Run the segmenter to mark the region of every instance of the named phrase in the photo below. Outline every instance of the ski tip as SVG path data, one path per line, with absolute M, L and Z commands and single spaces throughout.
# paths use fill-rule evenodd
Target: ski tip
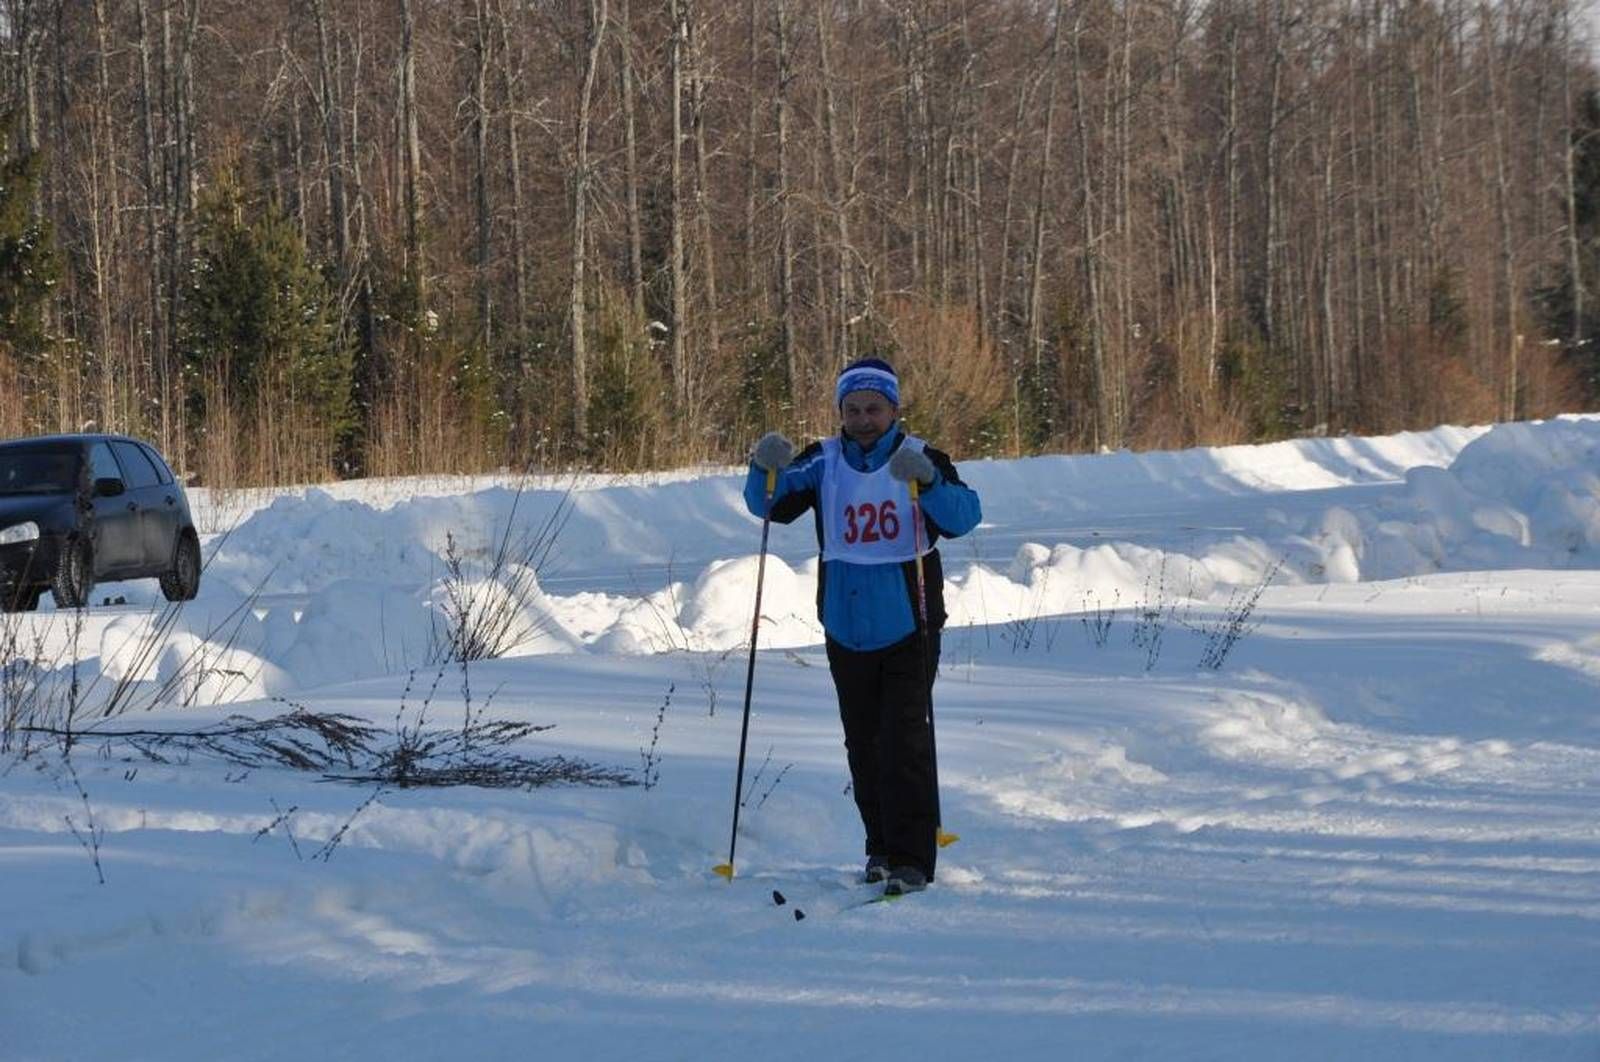
M 734 874 L 734 869 L 731 863 L 717 864 L 712 868 L 713 873 L 726 879 L 731 882 Z
M 960 836 L 940 830 L 937 834 L 937 845 L 942 848 L 950 846 L 960 840 Z
M 796 908 L 793 913 L 794 915 L 794 920 L 798 922 L 804 920 L 806 916 L 802 910 Z
M 786 897 L 777 889 L 773 890 L 771 895 L 775 905 L 781 906 L 787 903 Z

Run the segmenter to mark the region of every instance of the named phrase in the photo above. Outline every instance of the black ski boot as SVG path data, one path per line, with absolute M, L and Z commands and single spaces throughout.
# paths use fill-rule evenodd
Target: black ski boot
M 884 893 L 889 896 L 898 896 L 925 890 L 928 884 L 927 877 L 920 869 L 910 866 L 897 866 L 890 871 Z

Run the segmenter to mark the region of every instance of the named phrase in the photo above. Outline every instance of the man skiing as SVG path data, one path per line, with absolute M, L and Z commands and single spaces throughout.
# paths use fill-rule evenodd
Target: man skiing
M 866 882 L 883 882 L 890 895 L 922 890 L 935 877 L 939 801 L 930 703 L 944 621 L 942 562 L 933 544 L 941 536 L 960 537 L 981 521 L 980 499 L 960 478 L 950 458 L 899 427 L 900 382 L 888 362 L 871 357 L 846 366 L 836 379 L 835 398 L 841 421 L 840 435 L 812 443 L 796 457 L 793 444 L 779 432 L 768 433 L 756 443 L 745 491 L 746 505 L 755 516 L 766 515 L 768 471 L 778 472 L 770 503 L 772 520 L 786 524 L 812 509 L 822 556 L 817 603 L 842 720 L 853 792 L 865 829 Z M 924 528 L 919 536 L 911 521 L 918 501 Z M 924 591 L 926 625 L 919 622 Z

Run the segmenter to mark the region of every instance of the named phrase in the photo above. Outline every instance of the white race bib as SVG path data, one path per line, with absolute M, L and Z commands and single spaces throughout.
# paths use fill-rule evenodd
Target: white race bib
M 822 556 L 824 560 L 841 560 L 858 564 L 885 564 L 915 559 L 917 543 L 908 484 L 890 476 L 887 462 L 874 472 L 861 472 L 851 467 L 842 455 L 842 441 L 836 436 L 823 440 L 822 447 L 825 461 L 820 492 L 824 538 Z M 908 435 L 900 445 L 922 451 L 925 446 L 924 441 Z

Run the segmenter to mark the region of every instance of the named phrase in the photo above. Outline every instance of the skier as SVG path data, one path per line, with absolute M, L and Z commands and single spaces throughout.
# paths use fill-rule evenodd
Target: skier
M 768 432 L 755 445 L 745 491 L 746 506 L 758 517 L 767 513 L 767 472 L 779 472 L 771 499 L 771 520 L 787 524 L 812 509 L 821 555 L 817 603 L 841 716 L 855 800 L 865 828 L 866 882 L 883 882 L 890 895 L 922 890 L 934 877 L 938 826 L 937 772 L 930 709 L 944 620 L 942 566 L 933 544 L 941 536 L 965 535 L 982 519 L 978 495 L 962 482 L 950 457 L 900 428 L 900 384 L 890 364 L 870 357 L 846 366 L 838 376 L 834 395 L 842 427 L 840 435 L 812 443 L 796 457 L 793 444 L 779 432 Z M 909 482 L 917 480 L 924 525 L 922 571 L 926 597 L 926 630 L 919 627 L 917 544 Z

